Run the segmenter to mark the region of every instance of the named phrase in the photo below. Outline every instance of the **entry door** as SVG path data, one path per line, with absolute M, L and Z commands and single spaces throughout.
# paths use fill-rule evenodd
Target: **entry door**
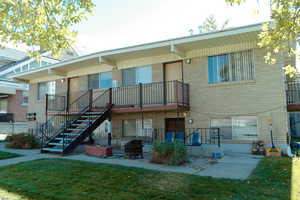
M 79 95 L 80 91 L 79 92 L 80 84 L 79 77 L 74 77 L 76 78 L 70 78 L 69 81 L 68 96 L 69 97 L 68 100 L 69 105 L 71 103 L 78 98 L 80 94 Z
M 167 118 L 165 121 L 166 132 L 185 132 L 185 119 L 183 118 Z
M 176 62 L 168 63 L 164 64 L 164 78 L 165 82 L 164 86 L 165 88 L 164 92 L 165 96 L 164 95 L 165 103 L 166 104 L 171 104 L 180 103 L 182 100 L 182 92 L 181 85 L 176 81 L 182 81 L 182 61 L 178 61 Z

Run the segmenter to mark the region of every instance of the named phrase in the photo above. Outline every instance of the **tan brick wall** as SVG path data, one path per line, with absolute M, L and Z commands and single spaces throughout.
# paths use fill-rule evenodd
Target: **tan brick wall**
M 140 113 L 127 113 L 125 114 L 113 114 L 112 117 L 112 123 L 113 137 L 120 137 L 122 134 L 122 122 L 123 120 L 132 119 L 142 119 L 142 114 Z M 165 119 L 168 118 L 175 118 L 177 117 L 177 113 L 175 112 L 144 112 L 143 115 L 144 119 L 152 119 L 152 127 L 155 128 L 165 128 Z M 183 114 L 184 113 L 179 113 L 179 117 L 184 117 Z
M 204 57 L 193 59 L 191 64 L 184 63 L 184 80 L 190 84 L 190 96 L 191 110 L 188 114 L 186 119 L 192 119 L 195 121 L 191 126 L 186 123 L 187 127 L 210 127 L 210 119 L 215 118 L 223 118 L 229 116 L 245 116 L 250 115 L 257 116 L 258 120 L 258 126 L 259 138 L 265 141 L 269 141 L 269 135 L 267 118 L 273 118 L 273 129 L 275 137 L 280 143 L 284 143 L 286 140 L 286 134 L 288 130 L 287 123 L 287 115 L 284 90 L 284 78 L 280 62 L 273 66 L 265 64 L 263 56 L 265 52 L 261 49 L 255 49 L 254 52 L 255 74 L 255 81 L 250 81 L 242 83 L 223 83 L 210 85 L 208 82 L 208 76 L 207 57 Z

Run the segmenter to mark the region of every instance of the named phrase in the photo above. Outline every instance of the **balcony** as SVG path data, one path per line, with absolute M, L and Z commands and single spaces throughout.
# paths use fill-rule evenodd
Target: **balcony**
M 150 83 L 146 84 L 142 84 L 112 88 L 99 93 L 100 92 L 91 91 L 91 96 L 84 101 L 92 101 L 98 97 L 108 91 L 107 99 L 101 98 L 101 102 L 96 102 L 92 105 L 94 110 L 100 110 L 108 104 L 112 103 L 112 113 L 122 113 L 148 111 L 167 111 L 176 110 L 180 111 L 189 110 L 189 85 L 185 83 L 175 80 L 176 81 L 158 82 Z M 59 111 L 68 110 L 69 114 L 71 112 L 76 113 L 80 106 L 79 104 L 77 109 L 73 106 L 71 107 L 66 105 L 67 99 L 66 95 L 47 95 L 46 99 L 47 99 L 46 107 L 47 113 L 54 114 Z
M 290 81 L 286 82 L 286 93 L 287 107 L 288 111 L 300 111 L 300 81 L 298 80 L 294 80 L 296 81 Z

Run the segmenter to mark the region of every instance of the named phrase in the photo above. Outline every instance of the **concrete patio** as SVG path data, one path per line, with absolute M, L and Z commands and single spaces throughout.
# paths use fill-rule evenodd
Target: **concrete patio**
M 191 174 L 201 176 L 210 176 L 216 178 L 244 179 L 248 178 L 254 168 L 255 168 L 262 156 L 255 156 L 243 151 L 237 151 L 227 150 L 224 147 L 224 157 L 215 161 L 208 158 L 200 157 L 190 157 L 190 162 L 185 164 L 181 166 L 171 166 L 149 163 L 150 155 L 146 153 L 144 159 L 138 159 L 134 160 L 126 159 L 121 157 L 107 158 L 102 158 L 94 157 L 83 154 L 76 154 L 67 156 L 63 156 L 52 154 L 40 154 L 40 150 L 22 150 L 6 149 L 4 143 L 0 143 L 0 151 L 3 151 L 21 154 L 25 156 L 4 160 L 0 160 L 0 166 L 3 166 L 17 163 L 46 158 L 58 158 L 76 160 L 91 162 L 96 163 L 101 163 L 141 168 L 153 170 Z

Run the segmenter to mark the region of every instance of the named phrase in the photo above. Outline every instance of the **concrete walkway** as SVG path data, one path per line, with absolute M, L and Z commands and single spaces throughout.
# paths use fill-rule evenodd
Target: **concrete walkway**
M 13 153 L 23 154 L 23 157 L 13 158 L 4 160 L 0 160 L 0 166 L 4 166 L 14 164 L 21 162 L 29 161 L 46 158 L 60 158 L 64 159 L 85 161 L 90 162 L 97 163 L 101 163 L 141 168 L 169 172 L 173 172 L 190 174 L 202 176 L 209 176 L 217 178 L 245 179 L 249 176 L 260 160 L 261 156 L 254 156 L 250 154 L 244 153 L 235 153 L 231 152 L 225 153 L 225 156 L 217 161 L 212 163 L 209 159 L 205 158 L 192 158 L 190 163 L 188 163 L 182 166 L 169 166 L 150 163 L 147 159 L 142 159 L 132 160 L 121 158 L 98 158 L 82 154 L 76 155 L 72 155 L 63 157 L 58 155 L 46 154 L 40 154 L 40 150 L 17 150 L 9 149 L 5 148 L 4 144 L 0 142 L 0 151 L 12 152 Z
M 61 156 L 45 154 L 40 154 L 40 150 L 25 150 L 13 149 L 5 148 L 5 143 L 0 143 L 0 151 L 14 153 L 24 155 L 20 157 L 12 158 L 8 159 L 0 160 L 0 166 L 5 166 L 13 164 L 17 164 L 17 163 L 29 161 L 46 158 L 54 158 L 61 157 Z

